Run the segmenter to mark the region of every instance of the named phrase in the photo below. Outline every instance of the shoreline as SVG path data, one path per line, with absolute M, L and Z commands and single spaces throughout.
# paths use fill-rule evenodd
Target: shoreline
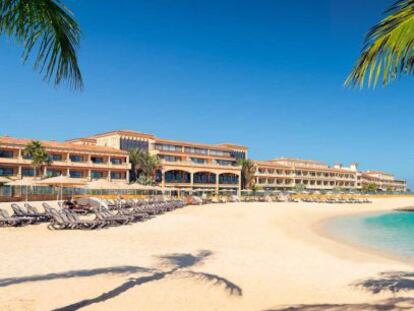
M 348 246 L 360 252 L 364 252 L 370 255 L 375 256 L 382 260 L 385 258 L 391 261 L 394 261 L 409 265 L 414 266 L 414 259 L 406 256 L 399 255 L 387 250 L 369 246 L 369 245 L 361 242 L 357 242 L 335 234 L 328 229 L 327 226 L 329 222 L 339 218 L 358 216 L 362 217 L 367 216 L 371 216 L 383 214 L 393 212 L 398 212 L 394 209 L 386 211 L 382 210 L 380 211 L 376 211 L 352 212 L 348 214 L 329 217 L 321 220 L 313 225 L 312 228 L 316 234 L 322 237 L 330 240 L 336 243 Z

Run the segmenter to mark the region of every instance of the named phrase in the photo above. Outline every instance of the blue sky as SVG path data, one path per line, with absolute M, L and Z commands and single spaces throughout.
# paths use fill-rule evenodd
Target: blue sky
M 29 64 L 20 65 L 20 49 L 3 37 L 0 42 L 0 114 L 0 135 L 61 140 L 116 129 L 130 129 L 153 133 L 161 137 L 209 143 L 230 142 L 248 145 L 251 158 L 266 159 L 282 156 L 301 157 L 329 162 L 359 162 L 362 169 L 381 169 L 393 172 L 399 177 L 413 179 L 414 147 L 410 138 L 414 128 L 412 96 L 413 79 L 406 78 L 384 89 L 358 91 L 344 88 L 343 82 L 357 57 L 365 34 L 393 1 L 386 0 L 250 1 L 233 0 L 187 1 L 102 1 L 94 0 L 82 1 L 66 0 L 67 5 L 74 11 L 83 31 L 79 58 L 84 77 L 85 89 L 77 93 L 61 87 L 57 88 L 45 83 Z

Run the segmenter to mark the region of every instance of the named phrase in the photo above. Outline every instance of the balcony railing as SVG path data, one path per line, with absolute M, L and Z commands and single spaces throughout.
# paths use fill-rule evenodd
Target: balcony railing
M 107 168 L 115 168 L 130 169 L 132 164 L 126 162 L 119 164 L 114 164 L 111 162 L 98 163 L 94 163 L 91 161 L 81 161 L 83 162 L 72 161 L 69 159 L 58 161 L 52 161 L 50 166 L 74 166 L 78 167 Z M 27 165 L 31 165 L 32 161 L 29 159 L 19 158 L 0 158 L 0 163 L 6 164 Z
M 237 168 L 241 169 L 241 166 L 235 165 L 223 165 L 216 163 L 198 163 L 190 161 L 174 161 L 160 160 L 161 164 L 172 165 L 184 165 L 200 167 L 210 167 L 229 168 L 233 168 L 231 169 Z

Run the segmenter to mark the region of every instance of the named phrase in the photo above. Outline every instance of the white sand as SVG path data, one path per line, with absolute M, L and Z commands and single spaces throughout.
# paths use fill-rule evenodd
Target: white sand
M 357 281 L 377 277 L 381 271 L 411 271 L 413 265 L 334 240 L 322 234 L 318 225 L 322 220 L 338 215 L 379 210 L 414 205 L 414 198 L 377 199 L 373 204 L 355 205 L 340 205 L 289 203 L 246 203 L 194 206 L 172 212 L 143 223 L 97 231 L 50 231 L 43 225 L 20 228 L 0 229 L 1 244 L 0 259 L 0 310 L 47 310 L 64 307 L 82 301 L 83 310 L 260 310 L 275 309 L 295 304 L 346 304 L 378 302 L 394 296 L 390 293 L 374 294 L 351 285 Z M 158 257 L 175 254 L 169 265 Z M 412 296 L 412 292 L 401 292 L 397 296 Z M 219 283 L 208 282 L 206 278 L 210 278 Z M 205 276 L 190 271 L 210 274 Z M 231 282 L 226 290 L 225 281 Z M 194 256 L 201 256 L 198 263 Z

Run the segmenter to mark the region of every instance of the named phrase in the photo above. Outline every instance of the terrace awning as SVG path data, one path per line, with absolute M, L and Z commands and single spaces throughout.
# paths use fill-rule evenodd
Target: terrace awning
M 52 186 L 63 187 L 71 187 L 82 186 L 86 184 L 86 181 L 81 179 L 74 178 L 63 176 L 59 176 L 55 177 L 47 178 L 45 179 L 36 181 L 36 185 Z
M 85 185 L 82 187 L 88 189 L 113 190 L 117 190 L 121 189 L 125 190 L 127 189 L 131 189 L 131 185 L 125 184 L 127 183 L 112 182 L 105 180 L 96 180 L 89 182 Z
M 36 180 L 27 178 L 23 178 L 23 179 L 11 181 L 9 179 L 8 182 L 5 184 L 8 186 L 35 186 L 39 180 Z

